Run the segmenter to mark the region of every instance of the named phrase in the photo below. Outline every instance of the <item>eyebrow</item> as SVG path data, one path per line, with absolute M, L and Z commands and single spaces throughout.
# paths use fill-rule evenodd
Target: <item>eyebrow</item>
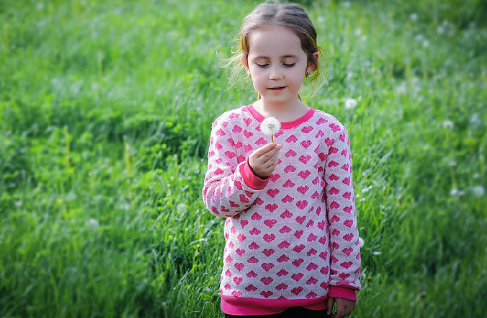
M 297 58 L 297 56 L 295 55 L 286 55 L 284 56 L 279 57 L 281 58 Z M 254 59 L 258 59 L 261 58 L 266 59 L 270 59 L 270 57 L 264 56 L 257 56 L 255 57 L 254 58 Z

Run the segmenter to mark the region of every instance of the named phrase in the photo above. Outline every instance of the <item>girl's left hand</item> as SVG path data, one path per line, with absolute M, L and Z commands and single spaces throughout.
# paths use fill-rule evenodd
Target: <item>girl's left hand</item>
M 336 300 L 336 313 L 332 316 L 331 317 L 335 318 L 339 318 L 346 317 L 351 314 L 353 310 L 354 310 L 356 305 L 356 301 L 340 298 L 335 298 L 329 297 L 327 303 L 327 314 L 330 316 L 332 313 L 333 305 Z

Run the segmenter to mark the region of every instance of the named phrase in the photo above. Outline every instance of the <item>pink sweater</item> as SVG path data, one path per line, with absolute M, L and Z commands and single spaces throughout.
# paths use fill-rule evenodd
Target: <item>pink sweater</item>
M 349 137 L 346 128 L 331 115 L 311 108 L 304 116 L 294 121 L 281 123 L 281 130 L 274 137 L 274 142 L 282 144 L 279 162 L 272 175 L 264 180 L 254 175 L 249 166 L 247 159 L 252 152 L 269 142 L 271 138 L 260 132 L 260 124 L 265 118 L 250 105 L 223 113 L 213 122 L 208 157 L 208 166 L 203 189 L 204 203 L 211 213 L 226 219 L 224 231 L 226 242 L 220 288 L 223 312 L 234 315 L 258 315 L 279 313 L 291 307 L 301 306 L 317 310 L 325 309 L 327 296 L 356 300 L 355 290 L 361 289 L 359 278 L 360 270 L 359 237 L 356 219 L 355 202 L 352 180 L 352 166 Z

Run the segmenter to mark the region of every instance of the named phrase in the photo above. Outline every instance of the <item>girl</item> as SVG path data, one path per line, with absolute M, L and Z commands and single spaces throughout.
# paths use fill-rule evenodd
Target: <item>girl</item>
M 219 217 L 226 218 L 224 233 L 226 242 L 220 289 L 222 310 L 227 317 L 242 316 L 291 317 L 327 317 L 336 304 L 335 318 L 348 316 L 355 308 L 356 292 L 361 288 L 359 279 L 360 269 L 359 241 L 352 183 L 352 167 L 349 136 L 346 128 L 331 115 L 311 108 L 301 101 L 298 93 L 305 77 L 316 78 L 318 74 L 319 50 L 316 41 L 316 31 L 305 11 L 297 4 L 264 4 L 258 6 L 244 19 L 240 34 L 240 53 L 237 57 L 247 72 L 259 97 L 253 104 L 223 113 L 213 122 L 208 157 L 208 166 L 203 189 L 204 202 L 209 211 Z M 269 143 L 260 128 L 261 122 L 270 115 L 281 122 L 280 131 L 274 135 L 275 142 Z

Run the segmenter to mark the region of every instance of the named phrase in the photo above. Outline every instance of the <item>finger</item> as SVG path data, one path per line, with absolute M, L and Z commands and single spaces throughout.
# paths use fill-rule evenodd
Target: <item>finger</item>
M 263 165 L 266 169 L 270 169 L 274 167 L 275 167 L 275 163 L 276 163 L 275 161 L 271 159 L 271 160 L 268 161 L 263 164 Z
M 337 313 L 336 311 L 337 318 L 341 318 L 346 316 L 345 308 L 342 306 L 337 306 Z
M 332 314 L 333 306 L 334 302 L 334 298 L 329 297 L 327 301 L 327 314 L 330 315 Z
M 274 156 L 279 153 L 280 149 L 282 149 L 283 146 L 281 144 L 277 144 L 277 145 L 259 156 L 264 157 L 268 159 L 273 157 Z
M 278 148 L 276 147 L 275 149 L 257 158 L 263 162 L 264 163 L 272 161 L 273 162 L 277 161 L 279 157 L 279 150 L 275 150 Z
M 254 153 L 256 157 L 259 157 L 267 153 L 276 147 L 277 147 L 277 144 L 275 143 L 269 143 L 262 147 L 257 149 Z

